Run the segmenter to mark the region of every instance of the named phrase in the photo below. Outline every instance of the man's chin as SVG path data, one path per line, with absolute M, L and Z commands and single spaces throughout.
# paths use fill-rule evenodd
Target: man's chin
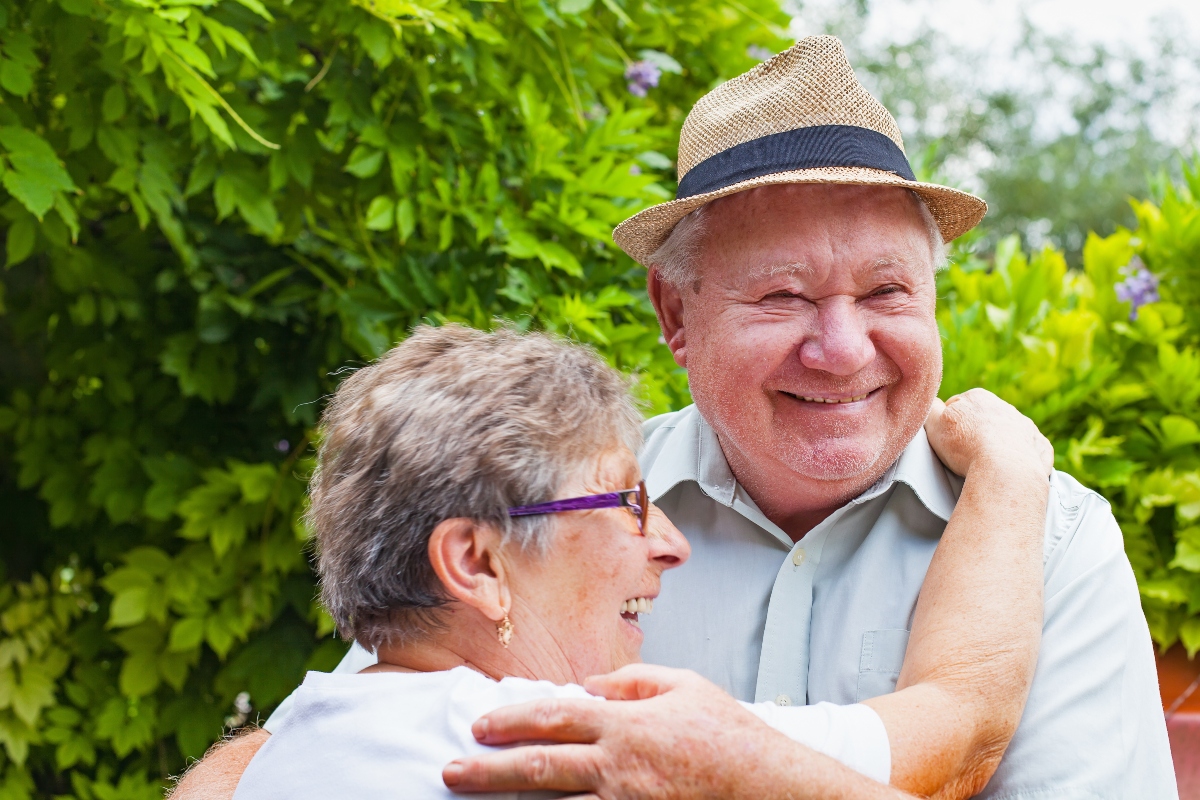
M 795 473 L 819 481 L 830 483 L 852 482 L 870 484 L 875 482 L 890 464 L 884 463 L 885 443 L 851 443 L 840 439 L 833 442 L 818 443 L 814 446 L 791 451 L 781 458 Z

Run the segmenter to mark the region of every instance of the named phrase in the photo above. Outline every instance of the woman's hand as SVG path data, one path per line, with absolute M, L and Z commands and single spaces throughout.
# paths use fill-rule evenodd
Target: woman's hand
M 1005 469 L 1027 468 L 1045 477 L 1053 471 L 1054 455 L 1053 447 L 1032 421 L 1010 404 L 985 389 L 976 388 L 950 398 L 944 403 L 936 398 L 924 425 L 931 445 L 944 464 L 960 476 L 966 476 L 974 464 L 981 462 Z

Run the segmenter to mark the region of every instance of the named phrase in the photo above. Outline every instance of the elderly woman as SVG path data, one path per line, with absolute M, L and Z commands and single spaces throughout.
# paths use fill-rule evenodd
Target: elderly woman
M 261 743 L 237 785 L 235 799 L 284 798 L 450 797 L 454 759 L 486 750 L 476 719 L 498 707 L 545 697 L 592 697 L 580 684 L 606 691 L 600 676 L 639 661 L 639 615 L 651 612 L 663 571 L 683 565 L 690 551 L 684 538 L 648 501 L 637 463 L 641 421 L 626 380 L 589 351 L 542 336 L 451 327 L 419 329 L 404 343 L 342 384 L 325 413 L 309 518 L 318 546 L 322 598 L 342 636 L 378 653 L 378 664 L 355 674 L 309 673 L 288 716 L 273 732 L 240 739 L 240 756 L 210 761 L 220 769 L 189 776 L 176 796 L 227 797 L 216 771 L 238 772 Z M 931 424 L 931 441 L 948 463 L 968 473 L 972 454 L 999 439 L 1014 455 L 1012 473 L 994 488 L 996 508 L 980 507 L 981 492 L 965 493 L 944 535 L 916 611 L 909 660 L 919 665 L 900 692 L 855 706 L 745 706 L 745 731 L 777 729 L 775 745 L 787 751 L 795 777 L 789 797 L 898 796 L 887 784 L 895 758 L 933 762 L 962 745 L 953 734 L 925 737 L 933 707 L 925 690 L 937 682 L 1008 681 L 1015 686 L 1010 705 L 962 722 L 964 730 L 991 723 L 1015 728 L 1036 657 L 1041 580 L 1041 521 L 1047 494 L 1045 444 L 1029 422 L 1003 403 L 967 401 L 952 424 Z M 986 658 L 948 646 L 944 632 L 985 625 L 995 628 L 995 651 Z M 1010 577 L 1011 597 L 973 596 L 966 573 L 984 568 Z M 635 667 L 653 678 L 689 675 L 664 668 Z M 995 619 L 1000 608 L 1018 620 Z

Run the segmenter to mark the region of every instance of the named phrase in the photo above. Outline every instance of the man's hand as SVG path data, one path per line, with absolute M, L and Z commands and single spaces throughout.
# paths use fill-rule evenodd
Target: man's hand
M 550 790 L 578 793 L 590 798 L 658 799 L 717 797 L 726 798 L 895 798 L 903 795 L 864 777 L 774 731 L 713 684 L 689 671 L 637 664 L 584 682 L 589 692 L 617 702 L 602 703 L 585 700 L 543 700 L 500 709 L 480 718 L 472 728 L 480 743 L 498 745 L 535 741 L 555 743 L 521 747 L 454 761 L 443 770 L 443 781 L 456 792 Z
M 1007 469 L 1024 466 L 1046 478 L 1053 471 L 1054 449 L 1035 424 L 1010 404 L 985 389 L 975 388 L 951 398 L 945 402 L 935 399 L 925 424 L 930 443 L 944 464 L 960 476 L 966 476 L 972 465 L 981 462 L 1004 465 Z

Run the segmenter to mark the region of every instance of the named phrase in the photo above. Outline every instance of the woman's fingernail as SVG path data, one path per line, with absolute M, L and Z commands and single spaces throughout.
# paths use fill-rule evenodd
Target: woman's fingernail
M 457 785 L 461 782 L 463 771 L 462 766 L 456 762 L 452 762 L 443 769 L 443 780 L 446 786 L 453 786 Z
M 487 718 L 481 718 L 475 722 L 472 729 L 475 737 L 478 741 L 482 741 L 487 738 L 489 725 Z

